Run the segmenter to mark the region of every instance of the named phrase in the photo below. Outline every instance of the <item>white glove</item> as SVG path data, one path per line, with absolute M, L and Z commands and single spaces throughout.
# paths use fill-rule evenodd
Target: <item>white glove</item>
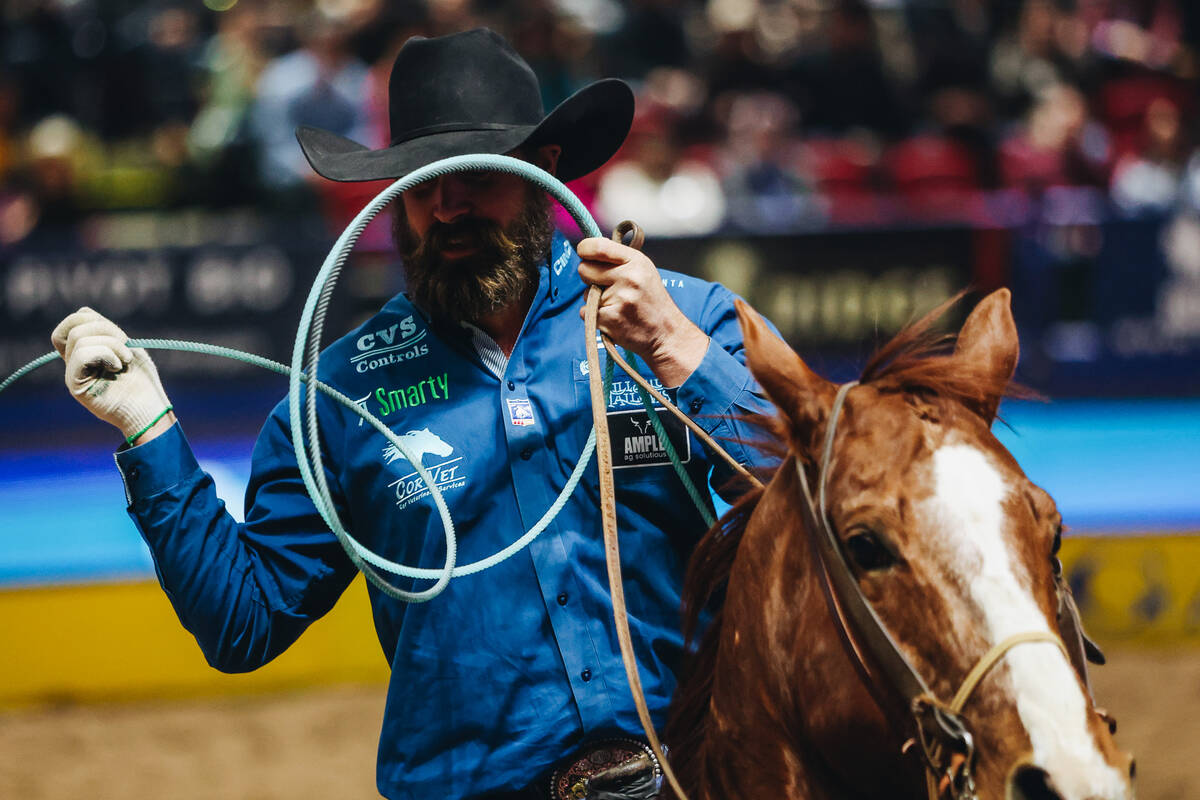
M 144 349 L 131 349 L 125 343 L 128 337 L 117 325 L 90 308 L 84 307 L 62 320 L 51 335 L 53 345 L 66 363 L 65 382 L 72 395 L 95 416 L 117 427 L 130 443 L 170 410 L 171 404 L 164 391 L 154 364 Z

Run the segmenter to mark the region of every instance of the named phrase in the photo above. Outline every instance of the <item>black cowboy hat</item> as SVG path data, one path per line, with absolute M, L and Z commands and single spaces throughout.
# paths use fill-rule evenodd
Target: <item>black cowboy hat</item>
M 623 143 L 633 119 L 634 101 L 632 90 L 621 80 L 609 79 L 593 82 L 564 101 L 548 114 L 544 114 L 537 78 L 529 66 L 500 35 L 484 28 L 433 38 L 414 37 L 405 42 L 395 60 L 389 83 L 390 147 L 374 150 L 326 130 L 305 126 L 295 132 L 309 164 L 320 176 L 337 181 L 361 181 L 402 177 L 417 168 L 449 156 L 480 153 L 501 155 L 518 147 L 554 144 L 562 148 L 556 176 L 565 182 L 586 174 L 606 162 Z

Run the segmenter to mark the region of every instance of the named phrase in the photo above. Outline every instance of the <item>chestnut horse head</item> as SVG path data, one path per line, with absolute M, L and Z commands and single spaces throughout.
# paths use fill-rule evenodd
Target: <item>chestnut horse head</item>
M 931 347 L 928 332 L 942 307 L 897 337 L 872 359 L 858 384 L 845 391 L 818 376 L 746 306 L 739 307 L 749 367 L 780 413 L 775 425 L 789 456 L 765 488 L 746 497 L 700 544 L 689 573 L 688 614 L 692 627 L 702 608 L 717 606 L 701 646 L 681 682 L 667 736 L 676 770 L 691 798 L 953 798 L 1095 800 L 1131 797 L 1132 759 L 1116 750 L 1106 719 L 1093 707 L 1084 666 L 1062 643 L 1058 572 L 1061 517 L 1049 495 L 1031 482 L 989 429 L 1016 367 L 1018 344 L 1006 289 L 984 298 L 970 314 L 952 351 Z M 923 708 L 941 711 L 959 736 L 925 741 L 945 769 L 928 777 L 913 699 L 886 663 L 825 575 L 833 570 L 814 544 L 825 530 L 846 575 L 845 584 L 864 598 L 882 636 L 921 688 Z M 824 497 L 807 504 L 805 484 Z

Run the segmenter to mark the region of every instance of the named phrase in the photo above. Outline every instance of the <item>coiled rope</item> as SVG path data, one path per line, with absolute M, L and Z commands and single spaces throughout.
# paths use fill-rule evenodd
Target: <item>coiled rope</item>
M 562 204 L 586 236 L 601 236 L 600 230 L 585 206 L 562 182 L 528 162 L 503 155 L 454 156 L 415 170 L 384 189 L 360 211 L 335 242 L 317 274 L 305 304 L 295 338 L 290 366 L 239 350 L 196 342 L 166 339 L 129 339 L 128 347 L 179 350 L 229 358 L 289 376 L 289 425 L 301 478 L 315 507 L 357 568 L 377 588 L 390 597 L 407 602 L 427 602 L 446 589 L 450 579 L 483 571 L 514 555 L 538 537 L 555 518 L 577 486 L 596 448 L 594 427 L 575 466 L 555 501 L 532 527 L 507 546 L 488 557 L 466 565 L 457 565 L 457 542 L 452 515 L 437 484 L 407 448 L 404 441 L 367 410 L 337 390 L 311 376 L 318 374 L 321 336 L 328 307 L 337 280 L 351 250 L 368 224 L 398 195 L 420 183 L 457 172 L 488 170 L 516 175 L 538 185 Z M 413 464 L 429 491 L 444 527 L 447 555 L 441 568 L 422 568 L 400 564 L 380 556 L 355 539 L 341 523 L 325 475 L 316 408 L 316 392 L 303 392 L 303 384 L 311 385 L 367 422 Z M 605 366 L 605 387 L 611 386 L 614 360 L 638 382 L 642 400 L 675 467 L 706 522 L 712 523 L 711 512 L 682 466 L 636 371 L 617 355 L 610 342 L 604 341 L 610 357 Z M 0 393 L 27 374 L 61 357 L 50 351 L 18 369 L 0 383 Z M 421 591 L 409 591 L 390 583 L 380 572 L 436 583 Z M 305 398 L 302 418 L 301 395 Z

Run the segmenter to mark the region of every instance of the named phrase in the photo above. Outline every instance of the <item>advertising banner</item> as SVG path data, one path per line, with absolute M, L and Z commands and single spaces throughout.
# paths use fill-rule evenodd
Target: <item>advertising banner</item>
M 0 256 L 0 375 L 6 375 L 51 349 L 50 333 L 64 316 L 86 304 L 114 320 L 133 337 L 184 339 L 237 348 L 288 364 L 304 298 L 326 252 L 320 249 L 289 247 L 286 242 L 266 242 L 234 247 L 211 245 L 140 250 L 74 250 L 21 252 Z M 257 368 L 213 356 L 158 350 L 152 355 L 162 371 L 174 378 L 206 380 L 259 373 Z M 61 381 L 61 373 L 48 367 L 23 378 L 21 386 Z M 335 315 L 330 321 L 329 333 L 342 333 L 342 321 Z
M 1010 281 L 1022 344 L 1023 380 L 1049 395 L 1194 395 L 1200 392 L 1200 221 L 1186 214 L 1173 217 L 1153 217 L 1082 224 L 1035 225 L 1015 231 Z
M 973 283 L 978 232 L 965 228 L 855 231 L 780 235 L 688 238 L 648 240 L 644 250 L 660 266 L 721 283 L 740 295 L 777 325 L 784 338 L 806 356 L 863 357 L 913 319 Z

